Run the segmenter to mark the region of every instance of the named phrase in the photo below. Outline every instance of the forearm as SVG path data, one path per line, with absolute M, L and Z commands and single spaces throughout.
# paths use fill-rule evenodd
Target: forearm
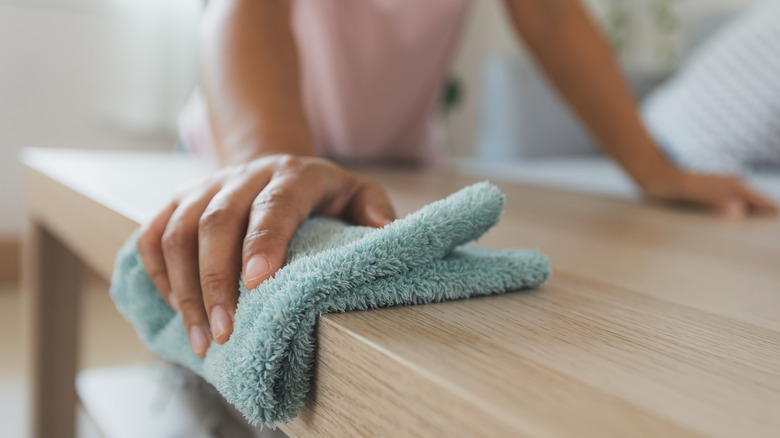
M 234 164 L 272 153 L 289 153 L 299 155 L 314 155 L 314 150 L 301 98 L 298 54 L 290 24 L 290 2 L 279 0 L 225 0 L 209 2 L 204 16 L 201 54 L 202 72 L 201 87 L 205 97 L 220 160 L 225 164 Z
M 646 179 L 657 174 L 675 172 L 674 168 L 657 148 L 640 121 L 634 100 L 604 40 L 582 5 L 577 0 L 506 0 L 513 24 L 553 84 L 578 115 L 598 141 L 603 150 L 617 161 L 641 184 Z

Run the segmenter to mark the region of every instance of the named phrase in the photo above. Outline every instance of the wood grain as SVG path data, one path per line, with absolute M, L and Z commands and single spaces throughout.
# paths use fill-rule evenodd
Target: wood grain
M 317 327 L 318 353 L 312 391 L 298 419 L 280 427 L 293 436 L 502 436 L 571 437 L 632 436 L 775 437 L 780 429 L 780 277 L 780 221 L 761 218 L 731 223 L 699 212 L 521 184 L 497 182 L 508 198 L 503 222 L 478 242 L 489 247 L 536 247 L 552 258 L 554 273 L 549 283 L 539 290 L 455 302 L 322 316 Z M 180 183 L 209 168 L 200 164 L 155 154 L 99 154 L 40 151 L 27 157 L 29 217 L 105 278 L 110 275 L 114 253 L 138 223 L 153 214 Z M 448 171 L 361 169 L 386 187 L 400 214 L 411 212 L 476 180 Z M 62 383 L 73 377 L 49 367 Z

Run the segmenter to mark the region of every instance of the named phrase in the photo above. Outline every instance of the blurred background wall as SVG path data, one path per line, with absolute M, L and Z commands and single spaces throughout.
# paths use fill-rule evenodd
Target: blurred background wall
M 202 3 L 198 0 L 0 0 L 0 207 L 0 239 L 14 238 L 21 229 L 21 204 L 18 152 L 23 147 L 170 149 L 174 141 L 174 123 L 176 114 L 194 85 L 196 74 L 197 22 Z
M 175 116 L 196 82 L 197 25 L 202 5 L 201 0 L 0 0 L 0 207 L 0 239 L 15 239 L 21 228 L 20 176 L 17 155 L 20 147 L 171 149 L 175 141 Z M 453 71 L 462 81 L 465 99 L 448 118 L 449 132 L 453 155 L 471 155 L 477 134 L 482 96 L 482 73 L 485 60 L 498 55 L 523 53 L 503 14 L 501 1 L 477 0 Z M 628 10 L 631 19 L 621 31 L 623 65 L 652 72 L 672 69 L 675 62 L 659 61 L 649 3 L 667 3 L 675 11 L 676 27 L 670 34 L 671 44 L 677 45 L 698 22 L 721 12 L 726 14 L 752 1 L 745 0 L 587 0 L 596 16 L 608 27 L 621 17 L 614 11 Z

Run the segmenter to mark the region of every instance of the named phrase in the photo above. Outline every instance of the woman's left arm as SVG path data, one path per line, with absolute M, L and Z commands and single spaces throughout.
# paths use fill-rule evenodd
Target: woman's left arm
M 748 187 L 737 178 L 708 176 L 682 171 L 668 161 L 657 147 L 640 120 L 634 100 L 605 41 L 582 4 L 576 0 L 505 0 L 512 23 L 552 83 L 578 115 L 601 145 L 602 149 L 620 164 L 649 197 L 662 200 L 698 204 L 730 217 L 742 217 L 752 213 L 777 214 L 778 210 L 773 203 Z

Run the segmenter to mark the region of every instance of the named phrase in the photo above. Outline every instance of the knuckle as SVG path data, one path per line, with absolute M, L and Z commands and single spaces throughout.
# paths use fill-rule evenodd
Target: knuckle
M 278 156 L 277 161 L 277 168 L 281 171 L 294 171 L 298 170 L 304 166 L 306 161 L 305 159 L 299 156 L 287 154 L 283 154 Z
M 201 274 L 201 286 L 204 293 L 210 291 L 219 291 L 224 288 L 229 287 L 233 280 L 231 276 L 221 271 L 209 271 Z
M 286 243 L 284 239 L 283 235 L 280 231 L 276 231 L 269 229 L 260 229 L 251 231 L 245 236 L 243 243 L 243 253 L 246 255 L 254 254 L 259 247 L 270 246 L 276 244 Z
M 247 168 L 250 173 L 252 173 L 263 170 L 273 169 L 275 165 L 277 159 L 280 155 L 266 155 L 259 158 L 246 162 Z
M 232 175 L 237 176 L 245 175 L 251 173 L 253 169 L 251 163 L 247 162 L 243 162 L 238 164 L 233 167 L 231 171 Z
M 309 178 L 321 176 L 323 172 L 327 169 L 333 170 L 337 167 L 328 160 L 318 157 L 304 157 L 292 155 L 281 155 L 277 160 L 277 175 L 289 175 L 297 177 L 309 177 Z
M 177 227 L 172 230 L 164 232 L 162 242 L 162 248 L 164 253 L 167 254 L 183 251 L 192 248 L 194 240 L 198 237 L 192 233 L 191 233 L 180 227 Z
M 288 191 L 281 188 L 277 188 L 273 189 L 267 190 L 258 195 L 253 204 L 251 209 L 263 211 L 267 210 L 292 209 L 300 203 L 298 199 Z
M 197 316 L 201 310 L 203 306 L 202 300 L 200 297 L 192 295 L 188 295 L 183 297 L 177 297 L 178 304 L 183 314 L 193 317 Z
M 220 228 L 232 222 L 234 218 L 234 216 L 227 207 L 218 207 L 216 208 L 210 208 L 205 211 L 200 218 L 198 224 L 199 231 L 205 231 L 216 228 Z

